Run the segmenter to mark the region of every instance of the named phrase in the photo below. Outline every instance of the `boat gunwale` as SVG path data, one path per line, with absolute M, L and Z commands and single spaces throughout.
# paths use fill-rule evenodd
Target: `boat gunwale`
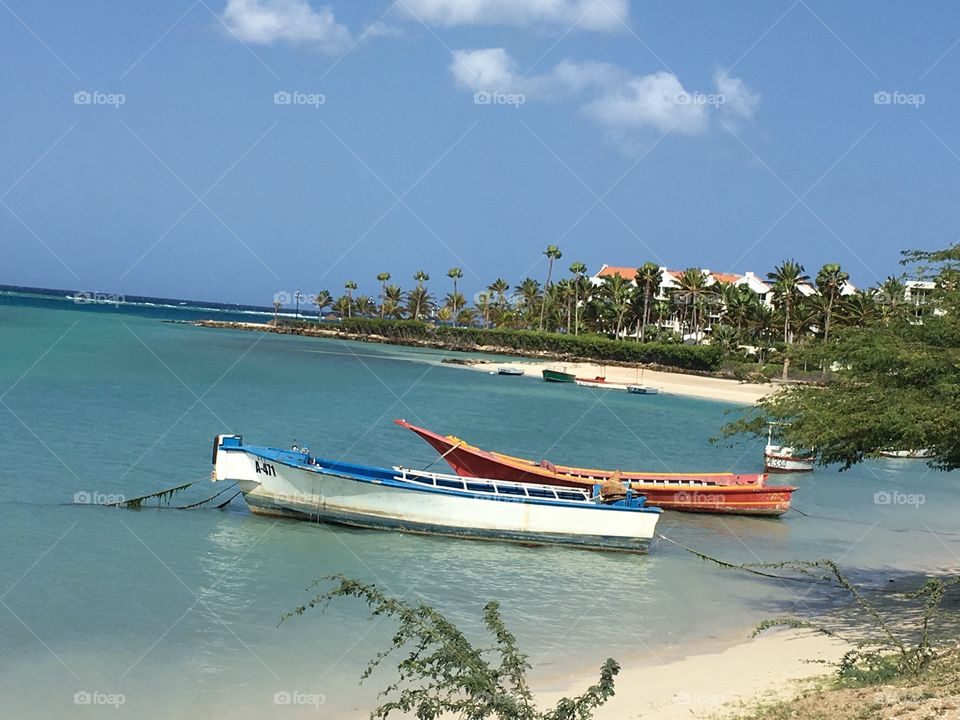
M 690 488 L 708 488 L 729 492 L 762 490 L 768 488 L 792 492 L 799 488 L 791 486 L 769 486 L 760 480 L 765 473 L 754 476 L 725 472 L 717 473 L 646 473 L 630 471 L 621 473 L 621 481 L 630 482 L 634 487 L 646 485 L 659 489 L 663 487 L 656 480 L 670 481 L 679 490 Z M 395 419 L 395 423 L 422 436 L 426 434 L 451 446 L 448 452 L 462 450 L 489 460 L 509 465 L 514 469 L 528 472 L 563 476 L 562 479 L 577 482 L 582 484 L 588 481 L 602 482 L 611 478 L 614 472 L 598 469 L 554 465 L 552 471 L 531 460 L 493 451 L 484 450 L 452 435 L 444 436 L 429 430 L 414 425 L 403 419 Z M 731 478 L 757 477 L 757 480 L 743 480 L 738 484 L 705 483 L 690 478 L 694 477 L 709 478 Z
M 578 501 L 487 493 L 482 493 L 428 485 L 394 478 L 384 478 L 366 477 L 342 471 L 335 471 L 321 465 L 316 466 L 305 463 L 300 463 L 279 457 L 279 455 L 295 454 L 291 451 L 267 447 L 242 444 L 238 446 L 219 446 L 219 450 L 226 452 L 244 452 L 291 468 L 323 474 L 372 485 L 381 485 L 402 490 L 430 493 L 480 500 L 584 509 L 594 509 L 625 512 L 658 514 L 662 512 L 661 508 L 650 506 L 632 507 L 612 505 L 594 502 L 589 499 Z M 336 465 L 349 465 L 355 468 L 372 470 L 392 474 L 393 469 L 344 463 L 314 456 L 314 460 L 324 461 Z M 508 482 L 484 478 L 470 478 L 453 475 L 447 476 L 465 481 Z

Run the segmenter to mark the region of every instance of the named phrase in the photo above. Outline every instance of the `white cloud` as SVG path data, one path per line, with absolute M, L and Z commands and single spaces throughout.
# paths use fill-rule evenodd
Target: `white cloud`
M 284 42 L 294 45 L 311 47 L 334 55 L 344 50 L 351 44 L 351 33 L 346 27 L 335 20 L 332 9 L 328 7 L 314 8 L 305 0 L 229 0 L 221 18 L 229 30 L 241 41 L 257 44 L 269 44 Z
M 383 22 L 381 19 L 367 26 L 362 35 L 368 37 L 381 37 L 394 38 L 404 36 L 404 31 L 401 27 Z
M 453 52 L 453 61 L 450 68 L 456 83 L 467 90 L 496 90 L 502 92 L 516 92 L 522 81 L 515 71 L 516 63 L 502 47 L 476 50 L 459 50 Z
M 726 113 L 745 120 L 752 120 L 760 102 L 760 95 L 751 91 L 741 79 L 728 77 L 724 72 L 717 72 L 714 79 L 718 94 L 724 97 L 724 101 L 721 110 Z
M 632 78 L 620 87 L 614 88 L 584 106 L 585 112 L 603 125 L 616 129 L 653 128 L 661 132 L 671 131 L 686 134 L 698 134 L 707 128 L 707 106 L 701 103 L 685 102 L 681 99 L 691 97 L 676 76 L 667 72 L 658 72 L 653 74 Z
M 527 76 L 519 72 L 516 61 L 502 48 L 454 51 L 450 70 L 457 86 L 475 92 L 480 91 L 522 94 L 526 101 L 555 101 L 573 99 L 579 103 L 583 114 L 602 126 L 618 133 L 647 129 L 693 135 L 707 131 L 710 115 L 718 109 L 741 118 L 751 118 L 759 103 L 759 96 L 751 91 L 741 79 L 715 76 L 718 92 L 710 95 L 688 91 L 673 73 L 661 72 L 638 76 L 610 63 L 562 61 L 544 73 Z
M 601 31 L 621 31 L 629 19 L 629 0 L 404 0 L 402 7 L 409 15 L 426 23 L 448 26 L 471 25 L 498 25 L 524 27 L 546 25 L 567 27 L 574 26 L 582 29 Z

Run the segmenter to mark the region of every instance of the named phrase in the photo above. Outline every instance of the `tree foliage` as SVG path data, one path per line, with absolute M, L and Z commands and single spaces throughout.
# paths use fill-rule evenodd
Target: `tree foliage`
M 455 625 L 435 609 L 422 602 L 412 603 L 388 596 L 374 585 L 336 575 L 317 582 L 332 581 L 337 585 L 283 616 L 280 622 L 318 606 L 325 608 L 334 598 L 347 597 L 365 601 L 374 617 L 389 617 L 398 623 L 389 646 L 371 659 L 361 677 L 365 681 L 390 655 L 405 653 L 397 665 L 398 678 L 379 693 L 383 703 L 370 713 L 372 719 L 389 717 L 392 712 L 411 713 L 420 720 L 431 720 L 450 715 L 465 720 L 590 720 L 594 711 L 614 695 L 614 680 L 620 669 L 616 661 L 609 659 L 603 664 L 598 682 L 578 697 L 561 699 L 553 709 L 538 710 L 526 678 L 531 666 L 501 616 L 498 602 L 488 602 L 483 608 L 483 624 L 495 642 L 492 646 L 478 647 Z
M 761 400 L 757 406 L 721 430 L 724 438 L 746 433 L 763 436 L 772 422 L 784 444 L 810 450 L 821 463 L 840 463 L 845 469 L 886 449 L 932 451 L 931 465 L 943 469 L 960 468 L 960 278 L 960 244 L 944 251 L 905 253 L 905 263 L 922 263 L 936 284 L 922 320 L 906 312 L 866 321 L 862 327 L 848 327 L 838 331 L 829 340 L 805 351 L 805 359 L 836 369 L 836 379 L 825 387 L 804 386 L 789 388 Z

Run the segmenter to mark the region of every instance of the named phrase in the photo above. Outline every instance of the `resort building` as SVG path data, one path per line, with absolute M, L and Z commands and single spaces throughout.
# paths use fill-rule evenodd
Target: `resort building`
M 773 287 L 771 282 L 762 279 L 752 271 L 739 274 L 715 272 L 705 268 L 700 268 L 707 277 L 708 286 L 726 283 L 736 286 L 746 285 L 755 293 L 763 304 L 773 307 Z M 669 269 L 665 266 L 660 266 L 662 281 L 655 296 L 656 300 L 666 300 L 670 292 L 680 289 L 679 279 L 685 271 Z M 617 275 L 636 284 L 637 268 L 622 266 L 611 266 L 604 264 L 591 280 L 594 285 L 600 285 L 605 277 Z M 800 292 L 807 297 L 819 293 L 814 285 L 805 283 L 799 286 Z M 845 296 L 855 293 L 857 289 L 849 280 L 840 291 Z
M 707 286 L 711 287 L 723 283 L 738 286 L 745 286 L 755 293 L 762 304 L 771 308 L 774 304 L 773 284 L 751 271 L 747 271 L 742 274 L 714 272 L 706 268 L 700 268 L 707 278 Z M 680 279 L 685 271 L 668 269 L 665 265 L 660 268 L 662 280 L 654 296 L 655 301 L 667 301 L 672 293 L 680 290 Z M 602 284 L 605 278 L 618 275 L 636 285 L 637 268 L 624 266 L 612 266 L 604 264 L 590 279 L 595 286 Z M 806 298 L 819 293 L 816 287 L 808 282 L 799 286 L 799 290 Z M 671 329 L 677 332 L 681 331 L 679 318 L 673 317 L 661 324 L 661 327 Z M 709 332 L 712 322 L 720 318 L 720 310 L 716 310 L 706 318 L 707 322 L 704 330 Z M 849 280 L 840 291 L 845 296 L 855 293 L 857 289 Z

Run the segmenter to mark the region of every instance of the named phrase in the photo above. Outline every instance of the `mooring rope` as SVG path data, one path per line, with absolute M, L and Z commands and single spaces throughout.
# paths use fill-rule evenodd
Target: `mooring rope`
M 689 553 L 703 560 L 709 561 L 726 568 L 743 570 L 749 573 L 772 579 L 806 582 L 816 582 L 820 579 L 812 577 L 805 577 L 787 576 L 764 572 L 748 565 L 737 564 L 719 559 L 696 550 L 666 536 L 661 533 L 656 533 L 656 537 L 679 547 Z
M 446 456 L 455 450 L 459 447 L 464 444 L 464 440 L 460 440 L 441 455 L 435 459 L 423 468 L 423 471 L 425 471 L 433 465 L 439 461 L 446 458 Z
M 113 503 L 107 506 L 114 507 L 139 508 L 144 500 L 155 498 L 163 500 L 165 495 L 168 504 L 173 495 L 201 482 L 205 482 L 206 478 L 191 482 L 145 495 Z
M 210 501 L 231 490 L 237 488 L 235 483 L 224 488 L 214 495 L 202 501 L 183 506 L 179 506 L 175 509 L 191 509 L 202 505 Z

